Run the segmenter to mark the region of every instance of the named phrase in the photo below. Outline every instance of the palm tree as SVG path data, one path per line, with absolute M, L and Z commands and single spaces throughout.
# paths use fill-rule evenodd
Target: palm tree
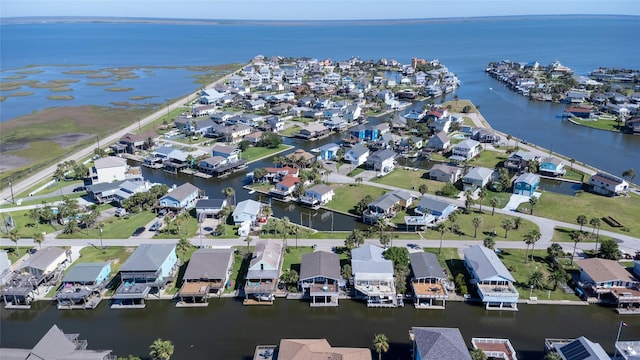
M 541 238 L 541 234 L 539 230 L 537 229 L 533 229 L 527 233 L 528 236 L 532 245 L 531 256 L 531 260 L 534 261 L 533 255 L 535 248 L 535 243 Z
M 154 360 L 168 360 L 172 356 L 174 351 L 174 347 L 170 340 L 165 340 L 158 338 L 150 345 L 149 350 L 150 348 L 149 356 Z
M 440 239 L 439 254 L 441 254 L 443 240 L 443 236 L 447 229 L 446 225 L 442 222 L 439 222 L 434 228 L 434 230 L 440 233 Z
M 236 205 L 235 190 L 231 187 L 227 187 L 223 189 L 222 192 L 227 198 L 233 198 L 233 204 L 231 205 Z
M 505 231 L 505 239 L 506 239 L 508 235 L 508 231 L 514 228 L 514 222 L 510 218 L 506 218 L 501 221 L 501 226 Z
M 575 252 L 577 245 L 577 243 L 581 241 L 583 237 L 583 233 L 581 232 L 577 232 L 573 231 L 569 233 L 570 238 L 574 241 L 574 246 L 572 254 L 571 265 L 573 265 L 574 255 L 575 257 Z
M 247 244 L 247 253 L 248 253 L 250 248 L 250 244 L 252 241 L 252 240 L 251 236 L 247 236 L 244 240 Z
M 363 183 L 363 178 L 361 177 L 357 177 L 355 180 L 355 181 L 358 187 L 359 186 Z
M 528 281 L 530 286 L 535 289 L 539 289 L 544 287 L 544 276 L 541 271 L 540 271 L 536 269 L 529 277 Z
M 487 195 L 486 189 L 485 188 L 481 188 L 477 195 L 478 201 L 480 208 L 479 207 L 480 213 L 482 213 L 482 202 Z
M 285 249 L 287 248 L 287 244 L 286 240 L 289 233 L 290 227 L 290 219 L 286 216 L 284 216 L 281 221 L 282 225 L 282 230 L 283 230 L 282 234 L 283 238 L 283 244 Z
M 379 356 L 379 360 L 380 360 L 383 352 L 386 353 L 389 349 L 389 342 L 387 337 L 383 334 L 375 334 L 373 341 L 373 346 L 375 350 L 378 354 Z
M 580 215 L 578 215 L 577 219 L 576 217 L 576 221 L 580 226 L 580 231 L 584 230 L 583 229 L 583 226 L 587 224 L 588 220 L 586 216 L 582 214 Z
M 547 280 L 553 284 L 553 290 L 554 292 L 557 288 L 558 284 L 563 283 L 567 280 L 567 274 L 565 270 L 560 266 L 554 266 L 554 267 L 547 277 Z
M 500 205 L 500 200 L 498 198 L 494 197 L 490 199 L 490 204 L 492 207 L 492 214 L 491 214 L 493 217 L 495 210 L 496 206 Z
M 492 250 L 494 250 L 496 242 L 493 236 L 487 236 L 483 241 L 483 246 Z
M 468 190 L 464 192 L 465 200 L 465 212 L 467 215 L 470 211 L 470 209 L 474 202 L 472 198 L 471 199 L 472 194 L 471 191 Z
M 13 228 L 8 234 L 9 239 L 16 244 L 16 251 L 18 256 L 20 256 L 19 248 L 18 244 L 19 238 L 20 240 L 20 235 L 17 229 Z
M 32 236 L 34 242 L 38 244 L 39 248 L 40 249 L 41 249 L 41 245 L 45 238 L 44 234 L 41 232 L 35 232 Z
M 381 237 L 386 226 L 384 219 L 380 218 L 378 218 L 374 224 L 374 228 L 378 230 L 378 232 L 379 230 Z
M 515 219 L 513 219 L 514 229 L 516 230 L 520 229 L 519 228 L 522 224 L 522 218 L 520 217 L 515 217 Z
M 471 359 L 474 360 L 486 360 L 488 359 L 487 355 L 483 350 L 479 349 L 475 349 L 471 351 L 470 350 Z
M 192 245 L 186 237 L 181 237 L 176 245 L 176 249 L 180 252 L 182 253 L 182 263 L 185 263 L 186 259 L 186 254 L 188 251 L 192 246 Z
M 454 233 L 454 223 L 455 225 L 457 220 L 458 214 L 455 212 L 451 212 L 448 216 L 448 220 L 450 221 L 451 225 L 450 231 L 453 233 Z
M 418 190 L 419 191 L 421 195 L 423 195 L 428 192 L 428 187 L 425 183 L 419 185 Z
M 477 230 L 483 220 L 481 216 L 477 216 L 472 219 L 472 223 L 474 227 L 474 238 L 478 237 L 477 236 Z
M 380 236 L 380 244 L 385 248 L 387 248 L 389 245 L 391 241 L 391 235 L 387 233 L 382 233 Z
M 570 169 L 572 172 L 573 168 L 573 164 L 574 164 L 576 160 L 574 158 L 570 158 L 569 160 L 570 164 Z
M 535 206 L 538 202 L 538 198 L 534 196 L 531 196 L 529 199 L 529 203 L 531 208 L 530 210 L 530 214 L 533 215 L 533 211 Z
M 622 172 L 622 177 L 628 177 L 630 182 L 633 182 L 633 180 L 636 176 L 636 173 L 634 169 L 632 168 L 630 168 Z

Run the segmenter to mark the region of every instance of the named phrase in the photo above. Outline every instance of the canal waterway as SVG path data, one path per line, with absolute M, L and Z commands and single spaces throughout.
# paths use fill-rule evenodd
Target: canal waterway
M 35 303 L 32 310 L 1 310 L 0 347 L 30 347 L 55 323 L 67 333 L 79 333 L 92 349 L 111 349 L 118 355 L 134 354 L 140 356 L 147 355 L 149 344 L 159 337 L 171 340 L 175 346 L 174 359 L 211 359 L 238 360 L 248 358 L 258 344 L 277 344 L 281 338 L 327 338 L 333 346 L 370 347 L 374 334 L 383 333 L 389 337 L 390 349 L 384 359 L 410 359 L 409 329 L 414 326 L 459 327 L 469 347 L 472 337 L 493 337 L 510 339 L 521 360 L 538 360 L 542 358 L 545 338 L 572 338 L 583 336 L 601 344 L 611 355 L 619 322 L 623 319 L 629 326 L 623 328 L 620 338 L 626 340 L 640 339 L 640 318 L 631 316 L 622 318 L 609 308 L 595 306 L 519 305 L 519 312 L 487 311 L 482 306 L 450 301 L 445 310 L 418 310 L 407 304 L 404 308 L 390 309 L 370 309 L 360 302 L 342 299 L 338 308 L 312 308 L 304 301 L 278 299 L 272 307 L 245 307 L 237 299 L 212 299 L 208 308 L 175 308 L 172 301 L 147 301 L 146 309 L 126 310 L 111 310 L 105 300 L 96 310 L 78 311 L 60 311 L 50 304 L 42 302 Z

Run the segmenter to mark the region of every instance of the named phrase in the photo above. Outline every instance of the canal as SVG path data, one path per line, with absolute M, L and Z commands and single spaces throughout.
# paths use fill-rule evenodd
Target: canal
M 521 360 L 541 360 L 544 347 L 544 338 L 572 338 L 584 336 L 601 345 L 612 355 L 619 321 L 623 319 L 629 326 L 623 328 L 620 339 L 629 340 L 640 339 L 640 317 L 620 317 L 612 309 L 595 306 L 519 305 L 519 312 L 486 311 L 482 306 L 450 301 L 445 310 L 417 310 L 408 303 L 404 308 L 390 309 L 369 309 L 362 303 L 350 300 L 341 300 L 338 308 L 310 308 L 307 302 L 278 299 L 273 306 L 259 307 L 245 307 L 237 299 L 212 299 L 208 308 L 175 308 L 172 301 L 148 301 L 146 309 L 132 310 L 111 310 L 105 300 L 96 310 L 78 311 L 59 311 L 50 303 L 36 302 L 31 310 L 1 310 L 0 347 L 31 347 L 55 323 L 67 333 L 78 333 L 87 340 L 91 349 L 111 349 L 119 356 L 130 354 L 146 356 L 150 342 L 158 338 L 169 339 L 175 344 L 174 359 L 244 359 L 251 355 L 257 344 L 277 344 L 281 338 L 327 338 L 333 346 L 370 347 L 374 334 L 383 333 L 389 337 L 390 349 L 384 359 L 410 359 L 409 329 L 414 326 L 459 327 L 469 347 L 472 337 L 493 337 L 510 339 Z

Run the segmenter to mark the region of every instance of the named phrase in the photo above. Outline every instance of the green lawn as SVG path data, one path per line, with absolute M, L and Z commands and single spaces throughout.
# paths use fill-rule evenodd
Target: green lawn
M 383 176 L 374 178 L 370 181 L 377 183 L 393 186 L 406 189 L 413 189 L 417 191 L 420 185 L 425 184 L 427 187 L 427 193 L 434 194 L 445 186 L 447 183 L 431 180 L 426 177 L 427 171 L 425 170 L 408 170 L 401 167 L 397 167 L 390 173 Z
M 613 198 L 585 192 L 579 192 L 576 196 L 572 196 L 548 192 L 544 192 L 534 208 L 534 215 L 575 224 L 576 220 L 579 215 L 584 215 L 589 219 L 596 217 L 601 218 L 607 216 L 611 216 L 623 224 L 624 228 L 619 228 L 611 227 L 602 220 L 600 229 L 624 234 L 636 237 L 640 237 L 640 221 L 638 221 L 638 214 L 640 214 L 640 196 L 631 193 L 629 197 L 619 197 Z M 520 212 L 524 207 L 529 208 L 529 203 L 524 203 L 517 208 Z M 623 230 L 628 228 L 628 232 Z
M 495 192 L 487 189 L 486 193 L 486 197 L 482 201 L 483 211 L 488 210 L 490 214 L 492 208 L 490 203 L 492 198 L 496 198 L 500 201 L 496 208 L 502 208 L 508 203 L 512 193 L 506 192 Z
M 153 212 L 145 211 L 140 213 L 130 215 L 126 217 L 112 217 L 106 220 L 104 223 L 102 238 L 105 239 L 125 239 L 131 237 L 133 232 L 139 227 L 146 227 L 147 224 L 157 216 Z M 58 235 L 58 238 L 65 239 L 99 239 L 100 235 L 99 229 L 94 227 L 90 229 L 81 229 L 80 231 L 73 234 L 62 234 Z
M 508 155 L 504 153 L 495 151 L 487 150 L 483 150 L 477 158 L 475 158 L 467 163 L 471 166 L 480 166 L 488 168 L 493 169 L 497 167 L 501 167 L 503 163 L 506 159 Z
M 604 119 L 590 120 L 585 120 L 574 116 L 571 120 L 581 125 L 597 129 L 610 131 L 619 132 L 621 124 L 613 120 Z
M 24 238 L 31 238 L 32 234 L 38 232 L 45 232 L 50 233 L 55 231 L 61 228 L 61 225 L 56 224 L 52 225 L 46 224 L 42 224 L 34 222 L 32 218 L 29 217 L 29 210 L 23 210 L 2 214 L 0 217 L 4 219 L 10 214 L 21 237 Z M 0 232 L 0 236 L 5 236 L 5 233 Z
M 343 184 L 334 187 L 335 194 L 332 201 L 331 201 L 325 206 L 330 209 L 345 213 L 350 213 L 356 203 L 357 203 L 367 195 L 371 195 L 375 199 L 382 195 L 386 190 L 371 186 L 350 184 L 349 184 Z
M 572 232 L 577 230 L 561 227 L 554 227 L 554 235 L 551 242 L 567 242 L 572 243 L 574 242 L 569 235 Z M 583 228 L 583 232 L 585 236 L 579 243 L 596 243 L 596 236 L 593 232 L 593 228 L 588 225 Z M 598 243 L 605 239 L 610 240 L 614 238 L 603 235 L 598 235 Z
M 277 148 L 257 147 L 250 147 L 243 151 L 241 155 L 242 159 L 249 161 L 254 161 L 276 154 L 288 150 L 294 146 L 284 144 L 280 144 Z
M 294 125 L 279 132 L 279 134 L 280 134 L 286 137 L 292 137 L 296 134 L 299 133 L 302 128 L 300 126 L 296 125 Z
M 461 240 L 469 239 L 482 240 L 488 236 L 491 236 L 495 229 L 496 233 L 495 240 L 500 241 L 522 241 L 525 234 L 534 229 L 540 230 L 533 222 L 523 219 L 520 228 L 517 230 L 513 229 L 508 232 L 508 236 L 505 240 L 505 231 L 501 227 L 501 223 L 503 219 L 508 218 L 514 219 L 516 217 L 496 213 L 492 217 L 490 208 L 487 209 L 483 208 L 482 214 L 477 209 L 467 214 L 460 213 L 456 222 L 460 227 L 460 232 L 456 234 L 447 231 L 443 236 L 444 239 Z M 434 230 L 428 229 L 423 234 L 424 238 L 431 239 L 440 239 L 440 233 Z M 477 237 L 474 238 L 475 229 L 472 223 L 472 219 L 479 215 L 483 220 L 477 230 Z M 444 223 L 449 227 L 451 222 Z
M 60 188 L 72 185 L 82 185 L 83 181 L 81 180 L 74 180 L 70 181 L 58 181 L 40 191 L 35 195 L 42 195 L 52 193 L 59 190 Z M 16 199 L 23 198 L 28 198 L 30 194 L 53 179 L 48 179 L 42 180 L 42 181 L 32 186 L 28 189 L 18 194 L 14 194 Z
M 118 271 L 121 265 L 122 265 L 135 249 L 135 247 L 131 247 L 109 246 L 102 249 L 98 246 L 96 247 L 84 247 L 80 252 L 80 256 L 75 263 L 109 262 L 111 263 L 111 276 L 114 276 Z
M 305 247 L 301 246 L 297 248 L 293 246 L 289 246 L 287 251 L 284 254 L 284 258 L 282 268 L 283 272 L 291 269 L 295 270 L 300 274 L 300 267 L 302 255 L 313 252 L 313 247 Z
M 51 194 L 51 197 L 46 198 L 46 202 L 50 203 L 60 201 L 62 201 L 64 197 L 72 199 L 76 199 L 84 196 L 87 192 L 77 192 L 67 195 L 63 195 L 65 196 Z M 43 200 L 41 199 L 33 199 L 26 197 L 19 206 L 36 205 L 42 204 Z M 0 208 L 10 208 L 16 206 L 12 204 L 4 204 L 0 206 Z M 16 196 L 16 201 L 18 198 Z

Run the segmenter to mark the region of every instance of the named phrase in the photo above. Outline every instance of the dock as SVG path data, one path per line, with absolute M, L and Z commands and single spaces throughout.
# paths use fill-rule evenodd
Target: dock
M 253 360 L 273 360 L 274 358 L 276 348 L 277 350 L 277 345 L 258 345 L 255 350 L 253 358 Z
M 262 300 L 262 301 L 254 299 L 244 299 L 243 301 L 243 305 L 248 306 L 260 306 L 273 305 L 274 301 L 272 300 Z

